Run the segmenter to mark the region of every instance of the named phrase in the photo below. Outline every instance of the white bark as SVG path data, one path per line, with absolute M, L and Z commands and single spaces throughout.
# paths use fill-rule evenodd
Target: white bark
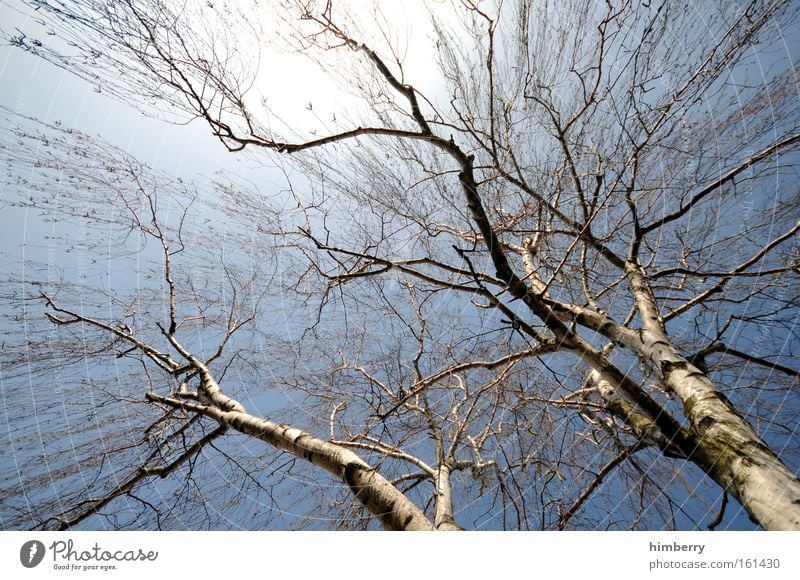
M 696 445 L 691 458 L 742 504 L 754 520 L 766 529 L 781 530 L 800 530 L 800 479 L 792 473 L 768 447 L 702 371 L 680 354 L 668 337 L 643 273 L 639 267 L 629 264 L 628 272 L 639 309 L 643 327 L 640 354 L 660 371 L 665 386 L 683 402 L 685 414 L 696 437 Z
M 596 388 L 605 401 L 608 410 L 623 421 L 639 439 L 639 446 L 657 446 L 667 457 L 686 458 L 686 453 L 666 436 L 652 418 L 641 412 L 620 394 L 609 381 L 605 380 L 598 371 L 593 369 L 589 372 L 588 383 Z
M 436 504 L 434 524 L 435 529 L 440 530 L 464 530 L 455 521 L 453 513 L 452 490 L 450 482 L 450 474 L 451 470 L 449 465 L 444 463 L 439 466 L 434 480 L 436 497 Z
M 360 503 L 379 519 L 386 529 L 411 531 L 420 530 L 433 530 L 433 526 L 421 510 L 388 481 L 353 452 L 314 436 L 297 428 L 256 417 L 240 410 L 223 410 L 215 407 L 172 399 L 151 393 L 147 396 L 150 400 L 202 414 L 242 433 L 258 439 L 328 471 L 348 486 Z M 227 405 L 233 408 L 242 406 L 236 401 Z

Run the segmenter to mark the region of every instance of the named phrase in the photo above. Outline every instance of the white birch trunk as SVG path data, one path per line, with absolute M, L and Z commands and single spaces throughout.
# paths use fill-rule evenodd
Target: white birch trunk
M 209 376 L 203 376 L 204 387 L 215 400 L 234 410 L 224 410 L 214 407 L 171 399 L 151 393 L 148 398 L 154 401 L 200 413 L 242 433 L 261 440 L 323 469 L 332 474 L 347 485 L 361 504 L 381 521 L 387 530 L 434 530 L 433 526 L 423 512 L 407 498 L 394 486 L 353 452 L 296 428 L 257 417 L 243 411 L 243 406 L 214 388 L 216 382 Z
M 665 456 L 686 459 L 686 453 L 665 435 L 652 418 L 640 411 L 620 394 L 618 390 L 596 370 L 592 369 L 589 374 L 588 380 L 589 384 L 596 386 L 600 394 L 606 402 L 606 408 L 625 423 L 639 439 L 639 446 L 657 446 Z
M 435 484 L 436 502 L 434 525 L 435 529 L 446 531 L 463 530 L 463 528 L 455 522 L 453 513 L 452 490 L 450 482 L 450 474 L 451 470 L 449 465 L 442 463 L 436 472 L 434 484 Z
M 642 321 L 640 354 L 659 370 L 665 386 L 683 402 L 684 412 L 697 439 L 692 459 L 740 502 L 754 520 L 767 530 L 800 530 L 800 480 L 775 455 L 700 369 L 690 363 L 672 344 L 668 337 L 643 273 L 638 266 L 629 264 L 628 271 Z

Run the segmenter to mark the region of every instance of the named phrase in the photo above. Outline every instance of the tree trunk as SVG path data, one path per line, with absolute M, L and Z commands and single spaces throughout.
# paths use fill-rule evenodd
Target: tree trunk
M 436 473 L 435 481 L 436 505 L 434 524 L 435 529 L 448 531 L 463 530 L 454 520 L 452 499 L 452 489 L 450 483 L 450 466 L 445 463 L 442 463 Z
M 433 530 L 433 526 L 421 510 L 410 501 L 394 486 L 353 452 L 293 427 L 253 416 L 240 410 L 226 411 L 213 407 L 171 399 L 150 393 L 147 399 L 202 414 L 244 434 L 254 437 L 324 469 L 348 485 L 360 503 L 379 519 L 386 529 L 408 531 Z
M 800 481 L 768 447 L 702 371 L 680 354 L 670 341 L 641 268 L 629 263 L 628 271 L 643 323 L 641 355 L 660 371 L 665 387 L 683 402 L 684 412 L 696 437 L 696 446 L 690 458 L 740 502 L 755 522 L 770 530 L 800 530 Z

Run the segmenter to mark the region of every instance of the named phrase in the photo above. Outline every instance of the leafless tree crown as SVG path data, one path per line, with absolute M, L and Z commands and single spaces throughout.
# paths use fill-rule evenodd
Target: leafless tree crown
M 798 409 L 798 80 L 785 42 L 798 39 L 798 3 L 760 0 L 732 2 L 620 1 L 408 3 L 413 30 L 403 27 L 392 3 L 296 2 L 259 3 L 128 1 L 36 2 L 19 6 L 41 20 L 41 36 L 4 30 L 5 40 L 70 72 L 143 112 L 170 121 L 201 120 L 226 149 L 270 167 L 266 183 L 250 183 L 226 173 L 186 182 L 78 131 L 5 111 L 3 187 L 15 192 L 14 205 L 39 215 L 50 229 L 3 287 L 5 316 L 2 358 L 5 421 L 15 463 L 0 479 L 2 527 L 430 529 L 637 529 L 742 527 L 742 513 L 765 529 L 800 529 Z M 301 60 L 327 83 L 311 86 L 278 65 Z M 308 93 L 299 103 L 284 97 Z

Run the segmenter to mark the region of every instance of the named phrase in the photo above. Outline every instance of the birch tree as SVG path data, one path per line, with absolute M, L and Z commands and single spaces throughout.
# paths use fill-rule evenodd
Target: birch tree
M 730 496 L 763 529 L 800 529 L 797 428 L 797 150 L 799 142 L 796 71 L 782 43 L 797 33 L 797 6 L 781 1 L 722 2 L 700 9 L 688 2 L 464 2 L 415 6 L 428 23 L 411 47 L 386 6 L 324 2 L 286 2 L 272 12 L 262 5 L 34 2 L 53 41 L 7 33 L 9 40 L 149 113 L 203 121 L 225 149 L 282 167 L 281 194 L 220 179 L 202 194 L 149 172 L 121 153 L 90 152 L 97 163 L 75 167 L 76 136 L 48 127 L 49 138 L 19 129 L 20 149 L 62 151 L 40 160 L 9 151 L 9 157 L 46 181 L 58 173 L 72 177 L 64 199 L 32 195 L 48 215 L 72 215 L 86 204 L 117 208 L 110 229 L 150 241 L 136 252 L 158 265 L 158 286 L 106 291 L 94 312 L 73 306 L 77 293 L 97 292 L 66 281 L 30 284 L 16 303 L 39 304 L 43 332 L 80 332 L 82 351 L 62 337 L 26 345 L 28 351 L 109 362 L 132 359 L 143 387 L 107 393 L 119 415 L 129 404 L 141 409 L 146 442 L 122 478 L 100 479 L 102 492 L 88 500 L 56 501 L 36 509 L 20 507 L 19 524 L 68 527 L 109 512 L 121 499 L 143 506 L 130 525 L 156 525 L 198 481 L 193 465 L 215 453 L 237 466 L 237 453 L 214 442 L 236 432 L 289 459 L 290 467 L 271 475 L 240 465 L 253 486 L 316 490 L 286 503 L 338 526 L 449 530 L 484 526 L 523 529 L 651 527 L 720 526 Z M 292 79 L 274 75 L 267 47 L 299 53 L 326 75 L 339 100 L 325 89 L 294 106 L 278 97 Z M 136 490 L 157 475 L 182 481 L 164 508 Z M 246 402 L 266 383 L 293 401 L 285 408 L 272 401 L 262 414 Z M 223 241 L 192 212 L 196 202 L 215 224 L 234 224 Z M 339 485 L 327 493 L 308 482 L 323 470 Z M 421 41 L 436 73 L 411 66 Z M 175 207 L 164 209 L 156 192 L 167 188 L 175 197 Z M 87 182 L 117 191 L 111 198 L 88 193 Z M 225 248 L 213 262 L 196 255 L 203 247 Z

